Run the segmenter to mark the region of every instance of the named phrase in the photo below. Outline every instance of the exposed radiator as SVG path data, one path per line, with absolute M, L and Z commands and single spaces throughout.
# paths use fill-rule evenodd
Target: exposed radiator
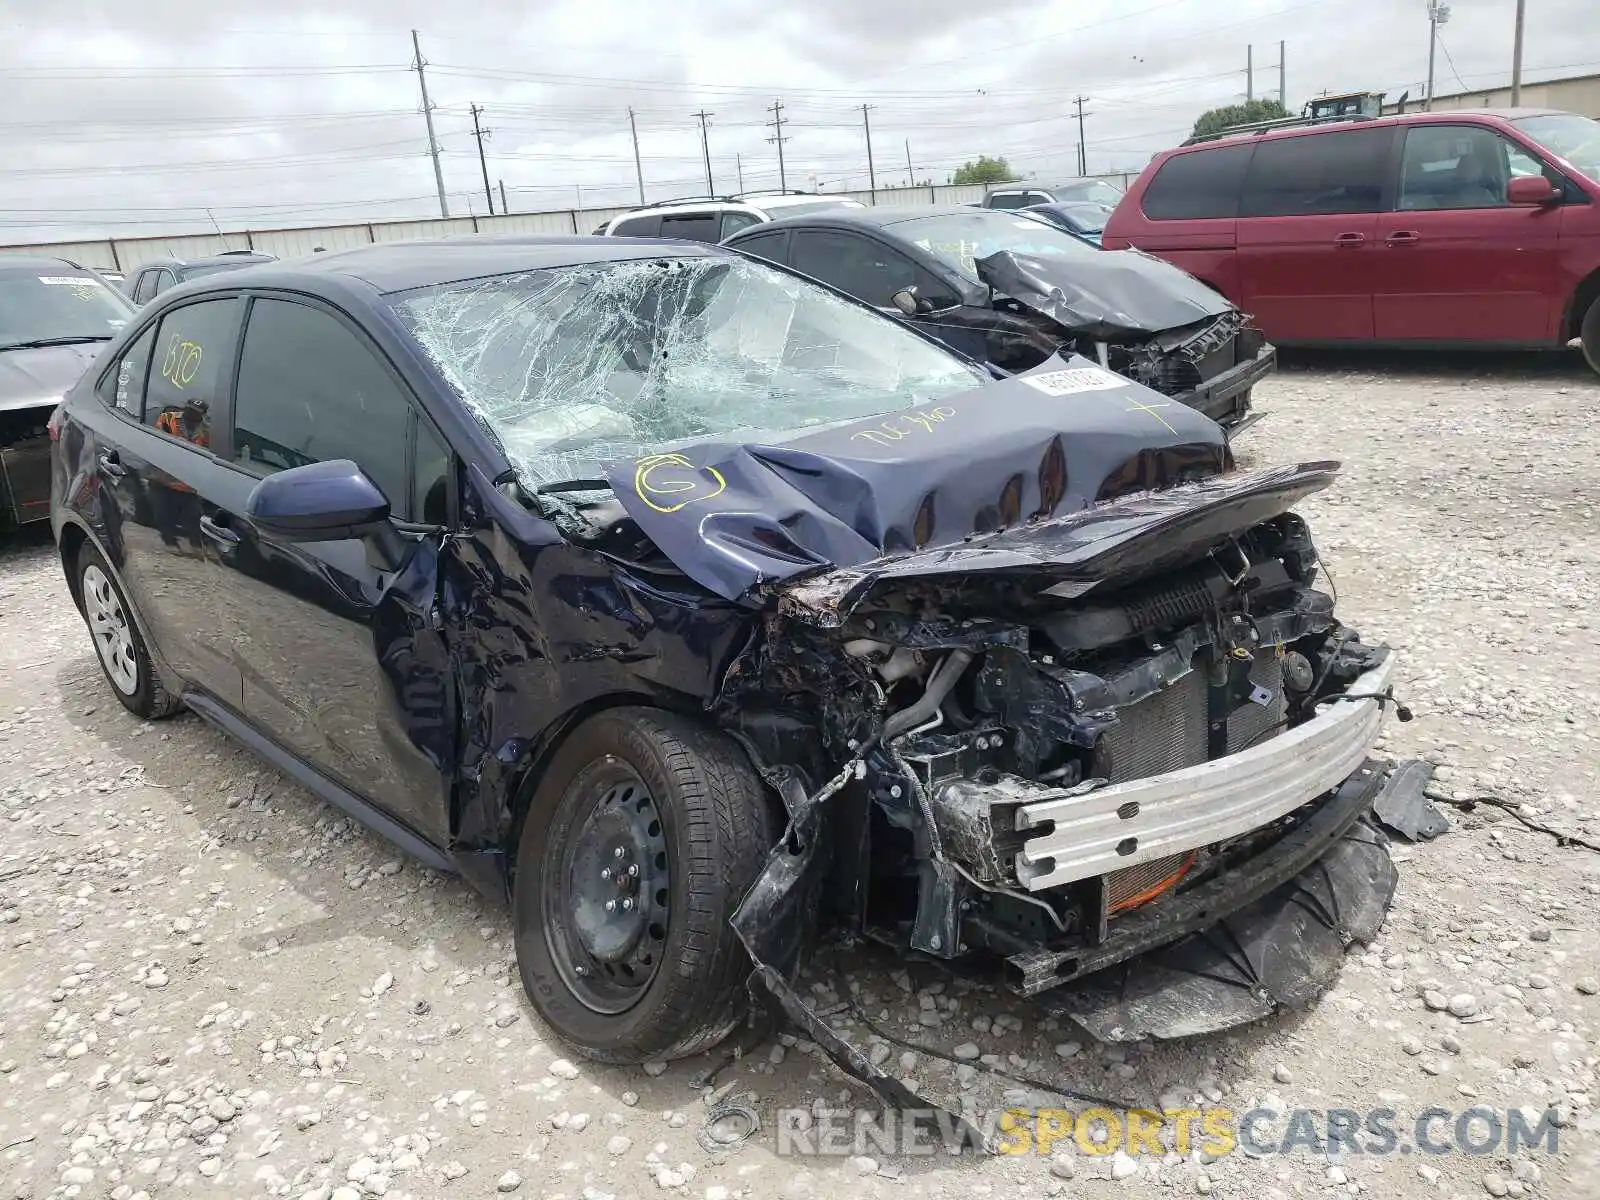
M 1116 783 L 1139 779 L 1202 763 L 1207 759 L 1207 686 L 1203 671 L 1196 670 L 1147 699 L 1119 710 L 1120 723 L 1102 737 L 1093 773 Z
M 1285 694 L 1281 661 L 1270 651 L 1262 650 L 1251 663 L 1250 680 L 1254 686 L 1270 694 L 1266 704 L 1246 703 L 1230 717 L 1228 724 L 1227 753 L 1231 755 L 1251 745 L 1266 741 L 1280 733 L 1287 714 L 1287 699 Z

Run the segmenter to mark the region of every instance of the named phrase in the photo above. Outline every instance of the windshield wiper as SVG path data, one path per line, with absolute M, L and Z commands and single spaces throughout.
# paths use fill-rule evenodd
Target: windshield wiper
M 110 341 L 114 335 L 87 335 L 44 338 L 8 343 L 0 343 L 0 351 L 5 351 Z
M 539 485 L 536 490 L 537 494 L 545 495 L 574 492 L 612 491 L 612 483 L 602 478 L 578 478 L 569 480 L 548 483 Z

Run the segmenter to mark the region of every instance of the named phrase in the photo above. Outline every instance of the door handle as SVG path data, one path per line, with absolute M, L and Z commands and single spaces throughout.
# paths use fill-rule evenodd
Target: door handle
M 1334 240 L 1336 246 L 1340 248 L 1356 248 L 1364 244 L 1366 240 L 1366 235 L 1358 232 L 1348 232 L 1337 235 Z
M 98 456 L 98 464 L 101 471 L 108 476 L 114 478 L 124 477 L 127 473 L 127 468 L 121 465 L 116 450 L 102 450 Z
M 1386 244 L 1392 247 L 1417 244 L 1420 240 L 1420 235 L 1415 231 L 1397 231 L 1390 234 L 1386 239 Z
M 199 526 L 203 534 L 214 541 L 229 547 L 238 545 L 242 539 L 238 533 L 218 523 L 211 517 L 207 515 L 202 515 L 199 520 Z

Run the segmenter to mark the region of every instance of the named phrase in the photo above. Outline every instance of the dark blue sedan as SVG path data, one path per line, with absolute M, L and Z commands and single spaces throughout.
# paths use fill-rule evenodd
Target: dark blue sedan
M 523 985 L 554 1033 L 596 1059 L 628 1063 L 700 1052 L 734 1029 L 753 978 L 817 1043 L 893 1101 L 912 1100 L 807 1006 L 794 976 L 822 927 L 861 930 L 906 952 L 983 969 L 1009 964 L 1013 986 L 1031 996 L 1230 920 L 1241 938 L 1294 941 L 1241 987 L 1197 950 L 1159 978 L 1186 980 L 1185 1005 L 1079 1012 L 1081 1022 L 1148 1032 L 1175 1011 L 1189 1032 L 1254 1018 L 1276 998 L 1308 997 L 1383 914 L 1395 872 L 1364 821 L 1385 776 L 1364 767 L 1392 658 L 1342 627 L 1316 583 L 1317 555 L 1291 504 L 1333 479 L 1333 463 L 1235 473 L 1225 433 L 1206 416 L 1078 356 L 1007 377 L 840 293 L 726 248 L 640 239 L 484 240 L 385 245 L 251 267 L 172 287 L 129 321 L 50 418 L 53 525 L 67 579 L 114 695 L 141 719 L 191 709 L 427 864 L 510 901 Z M 1312 868 L 1337 931 L 1277 897 Z M 1183 770 L 1207 772 L 1193 805 L 1153 794 L 1187 787 Z

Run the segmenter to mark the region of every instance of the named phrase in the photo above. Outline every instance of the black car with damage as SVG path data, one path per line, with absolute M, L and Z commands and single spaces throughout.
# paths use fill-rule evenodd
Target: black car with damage
M 50 493 L 48 419 L 63 396 L 128 319 L 132 310 L 123 297 L 95 272 L 66 260 L 42 257 L 0 256 L 0 535 L 10 528 L 48 519 Z
M 1173 265 L 1136 251 L 1105 252 L 1045 221 L 1008 212 L 954 205 L 826 210 L 773 221 L 742 230 L 723 244 L 786 266 L 894 315 L 902 314 L 959 351 L 1013 372 L 1032 369 L 1059 352 L 1079 354 L 1204 413 L 1235 434 L 1254 421 L 1250 389 L 1275 367 L 1275 352 L 1258 329 L 1223 296 Z
M 826 930 L 862 931 L 907 955 L 1004 976 L 1107 1038 L 1198 1033 L 1312 999 L 1383 918 L 1397 876 L 1368 814 L 1391 780 L 1370 754 L 1396 665 L 1336 617 L 1298 501 L 1335 481 L 1332 462 L 1240 473 L 1214 421 L 1078 356 L 1011 377 L 793 273 L 714 246 L 574 238 L 393 244 L 241 271 L 173 288 L 139 315 L 54 418 L 53 521 L 63 565 L 114 694 L 142 718 L 190 708 L 437 870 L 458 872 L 512 906 L 520 974 L 531 1000 L 559 1037 L 599 1060 L 633 1062 L 696 1053 L 729 1034 L 754 987 L 890 1100 L 909 1099 L 812 1012 L 792 984 Z

